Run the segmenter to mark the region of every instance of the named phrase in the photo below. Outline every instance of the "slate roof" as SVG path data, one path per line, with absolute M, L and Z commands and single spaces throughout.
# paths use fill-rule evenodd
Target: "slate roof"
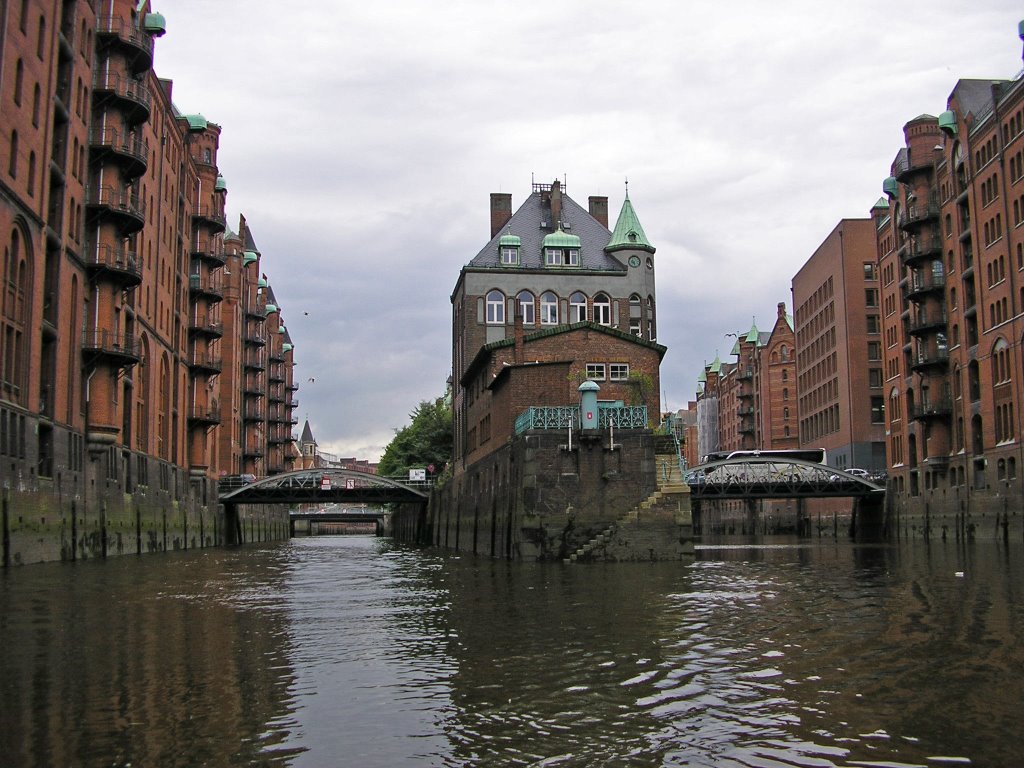
M 542 245 L 544 237 L 552 233 L 558 228 L 559 222 L 551 220 L 550 206 L 544 201 L 540 192 L 533 192 L 523 203 L 506 224 L 480 251 L 466 266 L 473 268 L 492 268 L 508 270 L 523 269 L 541 269 L 545 267 Z M 561 270 L 574 269 L 615 272 L 625 272 L 627 267 L 604 250 L 611 238 L 611 232 L 589 214 L 587 210 L 563 193 L 561 197 L 562 202 L 561 227 L 566 233 L 578 236 L 580 240 L 580 266 L 573 268 L 560 267 Z M 508 233 L 521 238 L 520 263 L 517 267 L 500 264 L 499 239 Z

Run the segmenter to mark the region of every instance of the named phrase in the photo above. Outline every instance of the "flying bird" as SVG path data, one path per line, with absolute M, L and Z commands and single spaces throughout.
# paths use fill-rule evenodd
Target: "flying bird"
M 315 380 L 315 378 L 311 377 L 307 380 L 310 382 L 314 382 Z

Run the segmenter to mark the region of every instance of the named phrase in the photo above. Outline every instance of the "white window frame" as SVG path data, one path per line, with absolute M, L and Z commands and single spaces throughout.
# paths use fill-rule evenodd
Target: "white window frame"
M 568 249 L 566 262 L 565 263 L 569 266 L 578 266 L 580 259 L 580 254 L 579 249 Z
M 604 326 L 611 326 L 612 322 L 611 299 L 607 294 L 601 293 L 594 296 L 593 307 L 594 322 Z
M 549 266 L 561 266 L 563 263 L 563 252 L 561 248 L 549 248 L 551 247 L 545 249 L 546 263 Z
M 503 246 L 501 249 L 501 263 L 504 265 L 519 265 L 519 248 L 512 246 Z
M 557 325 L 559 322 L 559 301 L 557 295 L 550 291 L 546 291 L 540 296 L 541 321 L 541 325 Z
M 486 307 L 486 324 L 491 325 L 503 325 L 505 321 L 505 296 L 499 291 L 495 289 L 487 293 L 485 301 Z
M 587 312 L 586 295 L 578 291 L 571 294 L 569 302 L 569 323 L 587 322 Z M 582 297 L 582 302 L 577 300 Z
M 629 377 L 629 363 L 609 363 L 609 381 L 626 381 Z
M 604 363 L 587 363 L 585 370 L 587 380 L 600 381 L 604 381 L 606 377 L 606 367 Z
M 535 316 L 535 297 L 529 290 L 523 290 L 517 296 L 517 301 L 523 321 L 523 325 L 535 325 L 536 321 Z

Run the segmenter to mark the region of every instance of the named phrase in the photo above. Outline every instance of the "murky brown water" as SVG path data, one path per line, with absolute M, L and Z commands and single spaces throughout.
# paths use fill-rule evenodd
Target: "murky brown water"
M 1024 545 L 936 542 L 883 547 L 777 539 L 756 545 L 705 546 L 696 565 L 523 565 L 400 548 L 383 539 L 324 537 L 267 547 L 25 567 L 0 572 L 0 761 L 4 766 L 397 766 L 531 765 L 558 766 L 1008 766 L 1020 764 L 1017 734 L 1024 688 Z

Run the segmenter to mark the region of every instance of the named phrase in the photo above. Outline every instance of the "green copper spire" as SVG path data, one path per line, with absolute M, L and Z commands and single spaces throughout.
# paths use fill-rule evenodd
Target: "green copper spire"
M 752 324 L 751 328 L 744 340 L 749 343 L 758 343 L 759 339 L 759 332 L 756 326 L 756 324 Z
M 642 250 L 652 253 L 656 252 L 654 246 L 650 244 L 641 226 L 628 196 L 628 189 L 610 240 L 605 249 L 608 252 L 625 249 L 633 249 Z

